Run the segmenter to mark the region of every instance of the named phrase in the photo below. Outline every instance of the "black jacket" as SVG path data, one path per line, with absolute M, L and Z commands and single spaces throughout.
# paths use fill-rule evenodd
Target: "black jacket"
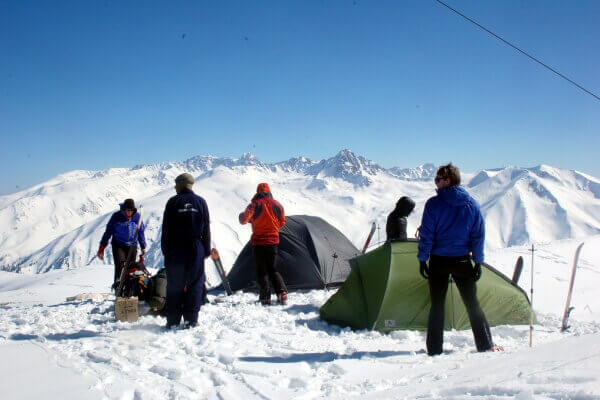
M 194 248 L 198 242 L 202 243 L 205 257 L 209 254 L 211 241 L 209 212 L 206 202 L 203 198 L 197 195 L 192 190 L 186 189 L 180 193 L 170 198 L 165 207 L 162 227 L 161 248 L 164 256 L 176 250 L 183 251 L 188 251 Z
M 389 215 L 387 219 L 386 227 L 387 241 L 396 240 L 407 240 L 407 216 L 411 213 L 415 206 L 414 201 L 408 197 L 405 196 L 399 199 L 394 210 Z

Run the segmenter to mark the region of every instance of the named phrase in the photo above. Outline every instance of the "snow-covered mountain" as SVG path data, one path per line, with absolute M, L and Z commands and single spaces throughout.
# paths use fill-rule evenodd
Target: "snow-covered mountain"
M 392 175 L 401 179 L 412 180 L 427 180 L 434 179 L 437 171 L 437 167 L 434 164 L 428 163 L 421 166 L 414 168 L 401 168 L 395 167 L 388 169 L 388 173 Z
M 272 164 L 264 163 L 248 152 L 238 159 L 200 156 L 183 161 L 95 171 L 72 171 L 20 192 L 0 197 L 0 268 L 5 270 L 38 272 L 87 264 L 96 251 L 107 220 L 125 198 L 132 197 L 142 206 L 148 244 L 147 264 L 157 267 L 163 263 L 159 244 L 162 213 L 166 202 L 174 193 L 174 177 L 183 172 L 191 172 L 196 178 L 195 191 L 207 200 L 211 214 L 211 226 L 215 246 L 219 248 L 227 268 L 231 265 L 250 235 L 250 227 L 238 225 L 237 214 L 245 207 L 260 181 L 269 182 L 276 198 L 284 205 L 287 214 L 305 214 L 321 216 L 342 231 L 360 248 L 365 239 L 371 222 L 377 221 L 381 229 L 376 233 L 375 242 L 385 240 L 385 220 L 399 196 L 410 195 L 418 205 L 409 219 L 409 236 L 418 228 L 425 200 L 435 194 L 432 178 L 436 169 L 431 163 L 408 169 L 393 168 L 387 169 L 348 150 L 342 150 L 336 156 L 318 162 L 302 157 Z M 464 174 L 462 182 L 480 203 L 487 222 L 487 246 L 493 248 L 591 235 L 600 233 L 600 180 L 581 173 L 542 165 L 534 168 L 509 167 L 493 170 L 482 170 L 472 175 Z M 105 263 L 109 264 L 112 259 L 109 248 Z
M 533 168 L 508 167 L 497 170 L 484 170 L 475 175 L 467 185 L 468 189 L 480 203 L 486 219 L 487 234 L 486 238 L 487 242 L 508 246 L 523 244 L 533 241 L 546 242 L 561 239 L 580 237 L 597 233 L 600 228 L 600 187 L 599 180 L 579 172 L 555 168 L 545 165 L 541 165 Z

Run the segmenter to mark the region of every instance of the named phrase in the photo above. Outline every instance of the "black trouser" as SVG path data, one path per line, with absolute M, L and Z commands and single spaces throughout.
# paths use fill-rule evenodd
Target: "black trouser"
M 125 263 L 129 264 L 135 261 L 137 253 L 137 245 L 133 246 L 128 246 L 121 244 L 117 243 L 113 241 L 112 244 L 113 255 L 115 267 L 114 278 L 114 284 L 120 279 L 121 271 Z
M 476 295 L 476 283 L 473 276 L 473 267 L 468 256 L 458 257 L 446 257 L 431 255 L 429 262 L 429 284 L 431 300 L 427 337 L 427 350 L 429 355 L 441 354 L 443 342 L 444 309 L 450 274 L 452 275 L 468 313 L 476 345 L 478 351 L 486 351 L 494 347 L 489 327 Z
M 204 294 L 205 272 L 204 266 L 205 252 L 203 245 L 200 241 L 195 241 L 187 248 L 176 249 L 165 256 L 165 263 L 167 274 L 167 295 L 166 302 L 167 326 L 176 326 L 180 324 L 182 315 L 185 322 L 195 325 L 198 321 L 198 316 Z
M 276 261 L 278 246 L 276 245 L 255 245 L 253 248 L 256 266 L 256 270 L 257 282 L 259 286 L 259 296 L 260 300 L 270 299 L 271 293 L 270 283 L 272 283 L 275 293 L 279 294 L 283 292 L 287 292 L 287 288 L 281 275 L 277 270 L 276 265 Z

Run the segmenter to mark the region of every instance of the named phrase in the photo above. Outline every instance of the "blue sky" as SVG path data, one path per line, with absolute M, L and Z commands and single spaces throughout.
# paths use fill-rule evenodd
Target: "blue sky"
M 600 102 L 431 0 L 383 1 L 201 1 L 179 2 L 149 1 L 0 1 L 0 194 L 7 194 L 41 182 L 60 173 L 76 169 L 99 169 L 182 160 L 195 155 L 237 156 L 250 151 L 265 162 L 280 161 L 300 154 L 319 161 L 346 148 L 386 166 L 410 167 L 429 162 L 439 164 L 451 161 L 466 171 L 512 165 L 528 167 L 542 163 L 582 171 L 600 178 Z M 600 95 L 600 1 L 484 1 L 448 0 L 449 4 L 592 91 Z

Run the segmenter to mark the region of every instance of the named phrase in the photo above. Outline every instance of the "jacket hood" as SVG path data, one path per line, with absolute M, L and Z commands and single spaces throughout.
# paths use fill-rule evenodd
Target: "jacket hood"
M 410 197 L 404 196 L 400 198 L 396 204 L 395 211 L 402 217 L 406 217 L 412 212 L 415 207 L 415 203 Z
M 467 191 L 463 187 L 459 186 L 452 186 L 442 189 L 437 189 L 438 197 L 446 203 L 454 207 L 463 206 L 471 202 L 471 198 Z
M 267 192 L 265 193 L 270 193 L 270 188 L 268 184 L 266 183 L 259 183 L 257 187 L 257 194 L 260 193 Z

